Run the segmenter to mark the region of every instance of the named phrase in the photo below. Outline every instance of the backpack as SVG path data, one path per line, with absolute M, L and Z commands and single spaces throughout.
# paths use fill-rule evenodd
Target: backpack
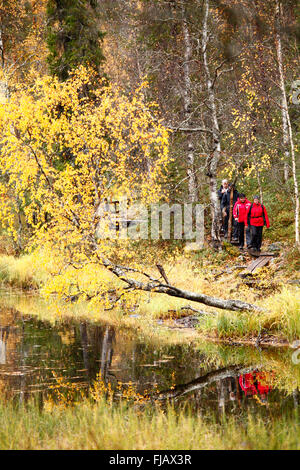
M 250 207 L 247 219 L 247 223 L 250 228 L 250 223 L 251 213 L 253 205 L 253 202 Z M 263 205 L 264 204 L 261 204 L 262 210 L 262 218 L 263 216 L 264 225 L 266 225 L 265 213 L 265 209 Z

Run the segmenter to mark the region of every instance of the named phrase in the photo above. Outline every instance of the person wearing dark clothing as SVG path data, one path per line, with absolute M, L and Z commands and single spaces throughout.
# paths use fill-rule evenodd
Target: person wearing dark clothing
M 229 186 L 229 190 L 225 192 L 222 196 L 221 205 L 223 207 L 227 207 L 229 210 L 230 204 L 230 198 L 231 186 Z M 238 192 L 234 187 L 233 192 L 233 207 L 236 202 L 237 202 L 238 196 Z
M 226 208 L 225 209 L 222 202 L 223 196 L 229 189 L 229 184 L 227 179 L 223 179 L 220 188 L 217 193 L 220 204 L 220 208 L 222 217 L 222 230 L 225 236 L 226 236 L 228 228 L 228 220 L 225 219 L 227 219 Z M 225 214 L 224 212 L 225 210 Z M 226 223 L 227 221 L 227 225 Z
M 262 238 L 264 224 L 267 228 L 271 227 L 266 209 L 259 201 L 259 196 L 254 196 L 254 201 L 251 205 L 248 210 L 247 217 L 247 224 L 250 228 L 251 237 L 250 246 L 247 248 L 252 248 L 258 252 L 262 251 L 261 250 Z
M 228 230 L 228 226 L 230 210 L 230 197 L 232 185 L 228 184 L 228 180 L 223 180 L 222 184 L 218 192 L 218 196 L 220 201 L 221 212 L 223 217 L 223 225 L 224 235 L 227 236 Z M 236 222 L 233 218 L 232 228 L 233 226 L 233 239 L 237 240 L 238 234 L 238 227 Z M 237 200 L 238 196 L 238 192 L 234 187 L 233 192 L 233 207 Z
M 244 248 L 244 238 L 245 228 L 247 225 L 247 214 L 249 209 L 252 203 L 246 198 L 245 194 L 240 193 L 236 203 L 235 204 L 233 210 L 233 216 L 238 227 L 238 233 L 239 247 L 242 251 Z M 250 234 L 250 230 L 248 226 L 246 229 L 246 240 L 247 248 L 250 244 L 251 237 Z
M 222 205 L 222 200 L 223 194 L 224 194 L 228 191 L 229 187 L 229 184 L 227 179 L 223 179 L 225 180 L 222 180 L 222 183 L 219 190 L 217 192 L 220 203 L 221 207 Z M 222 207 L 221 208 L 222 210 Z

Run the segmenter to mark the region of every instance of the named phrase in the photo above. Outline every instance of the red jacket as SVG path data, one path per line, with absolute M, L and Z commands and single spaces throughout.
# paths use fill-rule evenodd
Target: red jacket
M 246 396 L 249 395 L 267 394 L 270 392 L 271 388 L 270 384 L 267 383 L 270 378 L 269 374 L 262 372 L 258 372 L 255 374 L 249 373 L 239 376 L 239 383 Z M 256 380 L 256 384 L 254 383 Z
M 253 203 L 250 216 L 250 225 L 259 227 L 260 226 L 264 226 L 264 219 L 265 216 L 266 225 L 268 229 L 270 225 L 270 224 L 265 206 L 263 206 L 259 203 L 257 204 Z M 249 206 L 247 213 L 247 220 L 246 224 L 248 225 L 248 217 L 250 210 L 251 206 Z M 263 218 L 263 211 L 264 212 L 264 216 Z
M 245 199 L 245 201 L 243 204 L 240 200 L 240 198 L 238 198 L 237 201 L 234 206 L 233 211 L 233 215 L 235 219 L 238 218 L 238 222 L 244 222 L 246 226 L 247 224 L 247 214 L 249 209 L 251 205 L 251 203 L 249 200 Z

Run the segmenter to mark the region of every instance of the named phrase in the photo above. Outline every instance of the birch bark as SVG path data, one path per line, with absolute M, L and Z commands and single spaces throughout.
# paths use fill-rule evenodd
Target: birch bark
M 190 128 L 191 108 L 191 90 L 192 86 L 191 79 L 190 64 L 192 57 L 192 47 L 190 35 L 184 6 L 183 4 L 182 9 L 183 39 L 184 37 L 184 62 L 183 66 L 184 82 L 183 98 L 184 100 L 184 117 L 185 125 L 189 124 Z M 191 133 L 189 133 L 187 139 L 187 168 L 188 186 L 189 202 L 196 202 L 198 199 L 197 184 L 197 180 L 195 172 L 195 162 L 193 138 Z
M 294 191 L 294 198 L 295 204 L 294 208 L 295 228 L 295 239 L 296 245 L 300 246 L 299 229 L 299 212 L 300 208 L 299 201 L 299 190 L 296 169 L 296 159 L 294 143 L 293 134 L 288 107 L 288 103 L 285 86 L 285 82 L 283 66 L 282 49 L 282 45 L 280 32 L 281 18 L 282 11 L 281 10 L 281 4 L 279 0 L 276 0 L 276 31 L 275 38 L 279 77 L 279 81 L 281 93 L 283 129 L 283 138 L 288 140 L 290 148 L 292 167 L 292 171 Z
M 207 49 L 209 41 L 208 34 L 209 1 L 210 0 L 205 0 L 204 5 L 204 16 L 202 36 L 202 51 L 206 85 L 209 105 L 211 112 L 211 124 L 213 147 L 211 157 L 208 164 L 209 186 L 212 222 L 211 233 L 212 240 L 220 242 L 220 221 L 221 217 L 220 208 L 217 192 L 217 171 L 221 153 L 220 129 L 217 114 L 216 102 L 213 84 L 208 63 Z

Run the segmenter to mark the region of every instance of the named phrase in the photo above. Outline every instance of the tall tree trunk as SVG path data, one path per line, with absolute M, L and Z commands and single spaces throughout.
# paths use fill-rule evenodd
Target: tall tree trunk
M 184 106 L 184 116 L 185 126 L 189 123 L 189 127 L 191 127 L 190 119 L 191 113 L 191 87 L 190 64 L 192 56 L 192 47 L 184 5 L 183 4 L 182 9 L 183 39 L 184 37 L 184 62 L 183 66 L 184 80 L 184 88 L 183 92 Z M 188 190 L 189 196 L 189 202 L 196 202 L 198 199 L 197 184 L 197 180 L 195 172 L 194 155 L 194 147 L 192 134 L 190 132 L 187 139 L 187 155 L 186 159 L 187 163 Z
M 213 144 L 212 154 L 208 166 L 208 175 L 210 179 L 210 184 L 209 184 L 211 208 L 212 220 L 212 225 L 211 232 L 212 240 L 220 242 L 220 220 L 221 218 L 219 200 L 217 194 L 217 171 L 221 153 L 220 129 L 219 127 L 214 89 L 208 64 L 207 49 L 209 40 L 208 37 L 209 0 L 205 0 L 204 7 L 204 16 L 202 38 L 202 51 L 206 83 L 209 105 L 211 112 L 211 124 Z
M 254 158 L 255 171 L 257 180 L 258 188 L 259 188 L 260 202 L 263 203 L 263 192 L 261 180 L 260 174 L 258 161 L 256 156 L 254 154 L 253 158 Z
M 0 82 L 0 103 L 5 103 L 7 100 L 9 96 L 8 85 L 6 77 L 5 68 L 4 48 L 2 30 L 1 22 L 0 24 L 0 60 L 2 72 L 2 76 Z
M 286 112 L 284 106 L 284 100 L 282 100 L 282 106 L 281 110 L 282 114 L 282 121 L 283 141 L 282 139 L 284 154 L 284 162 L 283 175 L 284 183 L 287 183 L 289 176 L 289 163 L 290 159 L 289 142 L 289 134 L 287 120 Z
M 284 73 L 283 69 L 282 48 L 280 31 L 281 19 L 281 5 L 279 0 L 276 0 L 276 34 L 275 38 L 277 58 L 278 64 L 280 85 L 282 106 L 281 107 L 283 115 L 286 123 L 288 134 L 292 164 L 292 171 L 294 187 L 294 197 L 295 205 L 294 209 L 295 219 L 295 239 L 296 245 L 300 246 L 299 229 L 299 211 L 300 207 L 299 200 L 299 190 L 296 171 L 296 160 L 294 143 L 293 138 L 293 133 L 289 114 L 287 97 L 285 87 Z M 283 130 L 284 133 L 287 130 Z
M 288 180 L 289 176 L 289 171 L 290 153 L 288 122 L 284 94 L 284 82 L 283 85 L 280 81 L 281 97 L 281 103 L 282 125 L 282 143 L 283 147 L 284 157 L 283 177 L 285 184 Z M 279 50 L 277 50 L 277 57 L 280 57 L 279 66 L 283 71 L 282 62 L 282 51 L 280 31 L 280 23 L 281 23 L 280 19 L 282 15 L 280 2 L 277 0 L 276 8 L 277 20 L 277 37 L 276 39 L 278 43 Z

